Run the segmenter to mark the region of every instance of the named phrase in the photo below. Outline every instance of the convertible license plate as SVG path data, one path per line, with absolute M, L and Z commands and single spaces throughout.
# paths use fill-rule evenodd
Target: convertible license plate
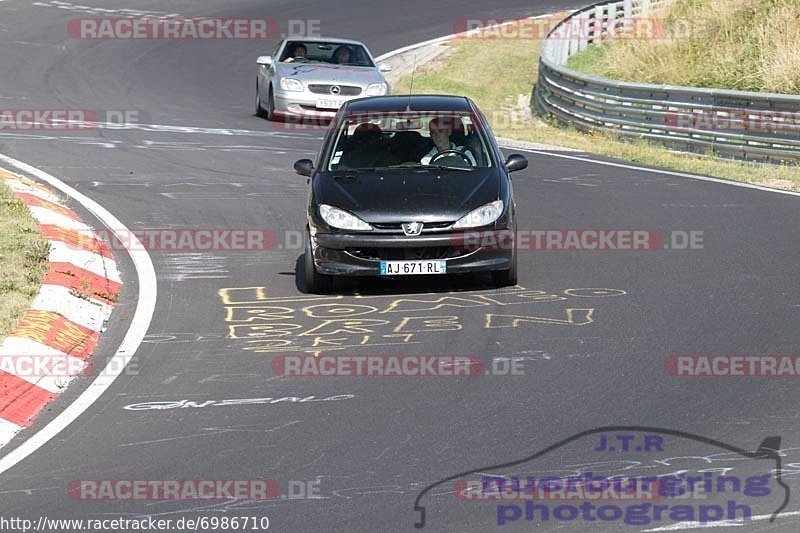
M 380 265 L 381 271 L 381 275 L 411 275 L 434 274 L 446 274 L 446 261 L 442 260 L 419 260 L 415 261 L 381 261 Z
M 317 108 L 326 109 L 338 109 L 342 106 L 343 102 L 334 100 L 318 100 L 316 106 Z

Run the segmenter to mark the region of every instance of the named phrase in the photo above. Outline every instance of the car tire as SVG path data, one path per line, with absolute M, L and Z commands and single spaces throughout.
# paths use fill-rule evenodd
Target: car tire
M 517 255 L 514 251 L 511 261 L 511 268 L 507 270 L 491 271 L 493 284 L 498 287 L 505 287 L 514 286 L 518 284 L 517 265 Z
M 263 108 L 261 103 L 259 87 L 257 82 L 256 88 L 255 109 L 255 114 L 260 118 L 267 118 L 267 111 Z
M 268 91 L 268 99 L 266 113 L 265 118 L 266 116 L 267 120 L 273 121 L 276 119 L 275 106 L 274 96 L 271 84 Z
M 322 274 L 318 272 L 314 263 L 310 242 L 310 236 L 307 234 L 307 238 L 304 261 L 304 268 L 305 288 L 307 293 L 316 294 L 324 294 L 331 291 L 333 287 L 333 276 Z

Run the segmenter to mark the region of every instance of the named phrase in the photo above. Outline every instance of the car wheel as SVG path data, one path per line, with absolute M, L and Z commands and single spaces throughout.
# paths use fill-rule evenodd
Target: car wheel
M 273 91 L 271 84 L 268 93 L 268 98 L 266 114 L 266 118 L 271 121 L 275 119 L 275 104 Z
M 256 88 L 255 107 L 255 112 L 257 117 L 263 118 L 267 118 L 267 113 L 262 106 L 260 95 L 259 87 L 257 82 Z
M 306 292 L 316 294 L 324 294 L 331 291 L 333 286 L 333 277 L 329 275 L 321 274 L 317 271 L 313 258 L 313 254 L 310 243 L 310 236 L 308 234 L 307 239 L 304 261 L 304 272 Z
M 512 256 L 511 264 L 511 268 L 507 270 L 491 271 L 493 284 L 498 287 L 516 286 L 518 282 L 517 269 L 517 255 L 515 251 Z

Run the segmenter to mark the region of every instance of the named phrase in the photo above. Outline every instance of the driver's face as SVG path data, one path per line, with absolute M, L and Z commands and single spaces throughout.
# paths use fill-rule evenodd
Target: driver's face
M 450 135 L 452 130 L 448 128 L 444 128 L 442 129 L 437 129 L 431 130 L 431 137 L 438 150 L 441 151 L 446 150 L 450 148 Z
M 303 47 L 296 47 L 294 51 L 294 57 L 306 57 L 307 52 L 305 48 Z

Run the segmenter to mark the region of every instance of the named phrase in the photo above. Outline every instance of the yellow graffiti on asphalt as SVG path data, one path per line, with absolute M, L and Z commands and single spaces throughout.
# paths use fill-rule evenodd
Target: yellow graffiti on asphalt
M 302 308 L 302 312 L 307 316 L 313 318 L 334 318 L 344 316 L 358 316 L 377 312 L 379 309 L 373 306 L 345 304 L 321 304 Z
M 489 329 L 502 328 L 515 328 L 525 323 L 546 324 L 571 325 L 585 325 L 593 322 L 592 316 L 595 309 L 575 309 L 569 308 L 565 310 L 566 314 L 566 319 L 556 318 L 549 318 L 529 316 L 510 315 L 488 314 L 486 316 L 485 328 Z
M 403 317 L 399 324 L 393 331 L 396 332 L 403 332 L 408 334 L 439 331 L 457 331 L 463 329 L 463 325 L 459 323 L 459 317 L 454 315 L 444 316 L 407 317 Z
M 268 320 L 290 318 L 294 312 L 293 308 L 283 307 L 255 307 L 233 306 L 226 306 L 226 322 L 251 322 L 259 320 L 270 321 Z
M 367 319 L 356 318 L 352 319 L 341 319 L 325 320 L 320 324 L 298 335 L 299 336 L 317 336 L 374 333 L 376 328 L 383 325 L 390 324 L 389 320 Z
M 224 307 L 229 339 L 243 342 L 242 349 L 259 353 L 305 352 L 315 354 L 364 347 L 399 346 L 422 343 L 431 334 L 447 335 L 464 329 L 466 318 L 456 313 L 461 309 L 475 309 L 483 323 L 473 325 L 486 329 L 579 326 L 593 324 L 596 308 L 584 305 L 591 299 L 601 300 L 626 295 L 625 290 L 601 288 L 572 288 L 559 291 L 530 290 L 520 287 L 484 294 L 456 293 L 439 293 L 407 295 L 379 295 L 317 296 L 313 295 L 269 296 L 266 286 L 222 288 L 218 293 Z M 578 299 L 582 305 L 558 307 L 558 303 Z M 541 309 L 536 311 L 525 309 L 531 306 Z M 474 322 L 476 314 L 467 315 Z
M 291 335 L 291 331 L 297 329 L 302 329 L 303 326 L 298 324 L 242 324 L 230 325 L 228 337 L 232 339 L 255 339 L 277 337 Z

